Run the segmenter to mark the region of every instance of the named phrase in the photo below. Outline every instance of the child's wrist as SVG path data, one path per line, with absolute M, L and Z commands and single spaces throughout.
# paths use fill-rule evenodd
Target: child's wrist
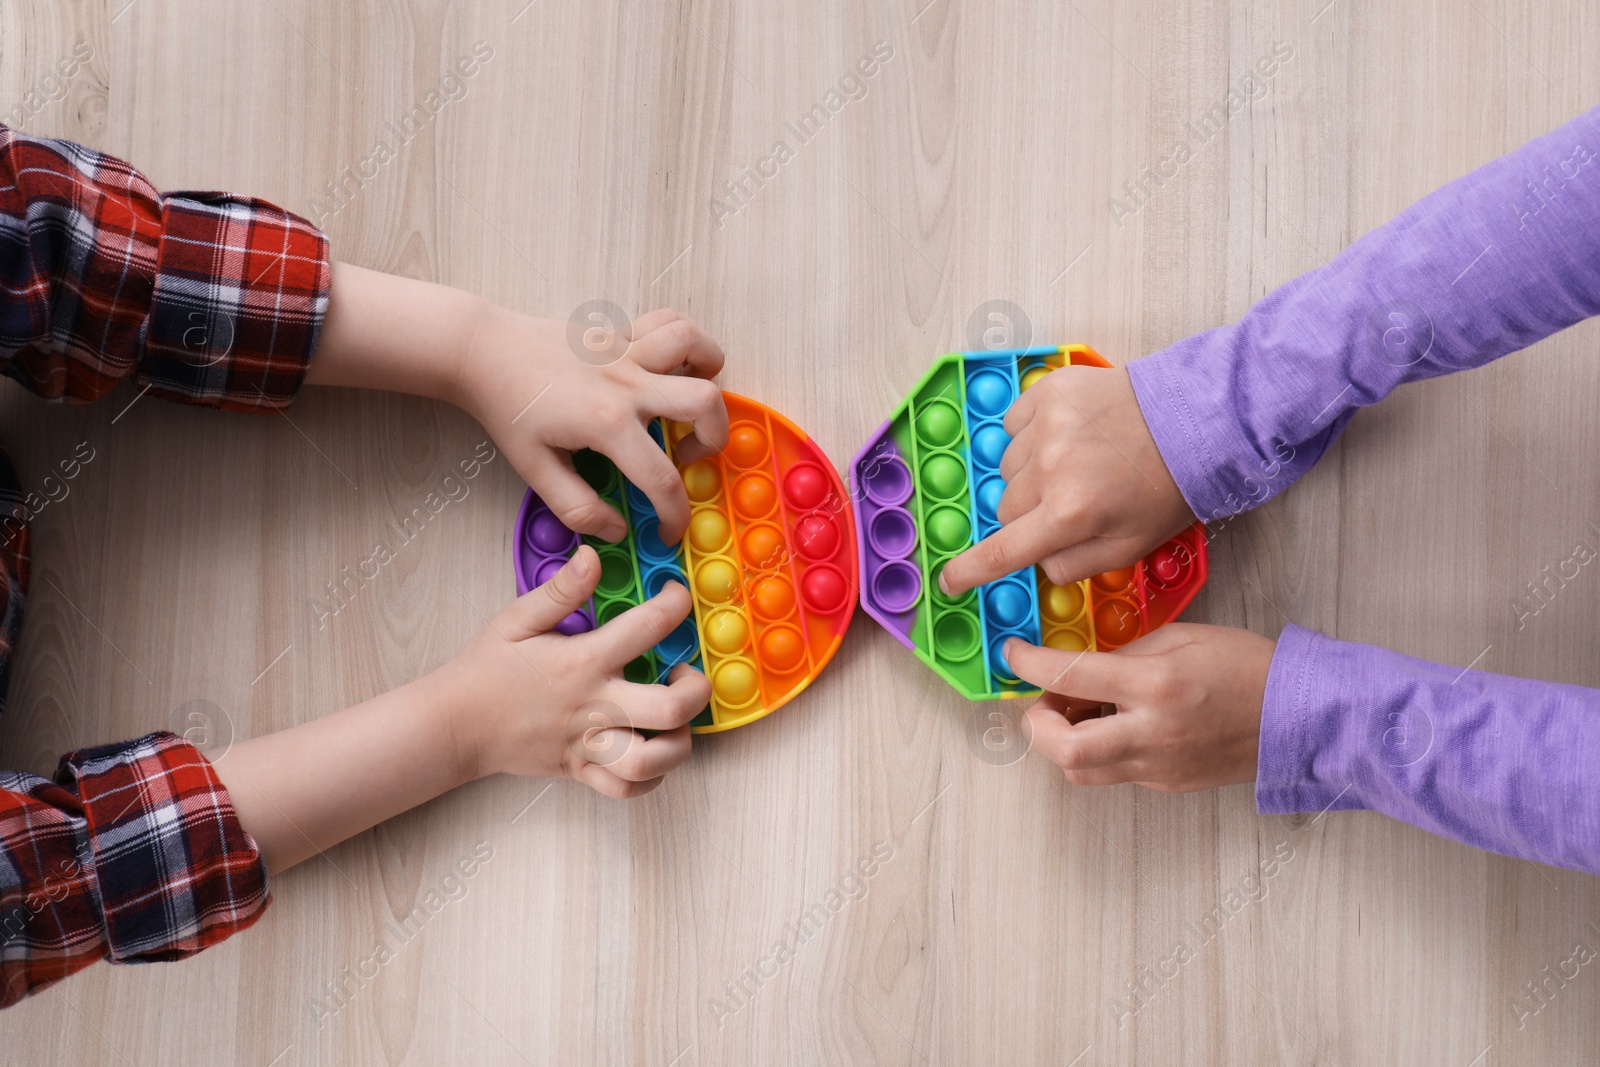
M 465 784 L 494 773 L 484 758 L 489 748 L 486 743 L 484 716 L 478 713 L 479 703 L 471 697 L 469 687 L 464 685 L 452 661 L 417 680 L 414 684 L 420 688 L 426 705 L 439 717 L 442 734 L 446 741 L 447 751 L 441 755 L 451 768 L 451 777 L 456 785 Z

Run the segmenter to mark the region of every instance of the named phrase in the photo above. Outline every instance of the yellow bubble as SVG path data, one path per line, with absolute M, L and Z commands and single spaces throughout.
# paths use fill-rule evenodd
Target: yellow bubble
M 758 677 L 752 665 L 742 660 L 728 660 L 715 670 L 712 682 L 715 694 L 724 704 L 734 708 L 741 707 L 753 700 L 758 692 Z
M 1082 634 L 1076 631 L 1064 629 L 1055 632 L 1045 637 L 1044 646 L 1058 651 L 1079 652 L 1087 650 L 1088 646 L 1086 639 Z
M 729 561 L 722 559 L 713 559 L 703 564 L 696 573 L 696 591 L 703 601 L 715 604 L 724 603 L 731 599 L 738 586 L 738 572 Z
M 1064 586 L 1044 585 L 1042 609 L 1047 617 L 1063 622 L 1076 618 L 1083 608 L 1084 596 L 1081 586 L 1076 584 Z
M 729 541 L 731 534 L 731 528 L 727 518 L 720 511 L 710 508 L 697 510 L 690 520 L 689 535 L 691 543 L 696 550 L 705 553 L 715 552 L 723 548 Z
M 704 502 L 713 499 L 720 489 L 721 483 L 720 471 L 714 463 L 703 459 L 683 469 L 682 474 L 686 492 L 691 500 L 697 502 Z
M 736 610 L 724 609 L 713 612 L 705 622 L 705 639 L 708 646 L 713 652 L 722 655 L 730 655 L 739 651 L 744 647 L 748 637 L 748 625 L 742 614 Z
M 1021 388 L 1024 392 L 1045 377 L 1049 372 L 1051 368 L 1040 366 L 1031 369 L 1024 373 L 1021 379 Z

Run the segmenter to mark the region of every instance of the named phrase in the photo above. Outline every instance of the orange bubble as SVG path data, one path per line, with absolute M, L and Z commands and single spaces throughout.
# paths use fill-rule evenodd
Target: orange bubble
M 1041 608 L 1045 616 L 1060 622 L 1073 620 L 1081 612 L 1084 601 L 1083 589 L 1077 583 L 1065 586 L 1044 585 L 1042 589 Z
M 729 707 L 739 708 L 753 700 L 758 693 L 758 677 L 753 665 L 743 659 L 731 659 L 724 662 L 714 670 L 712 680 L 715 696 Z
M 788 580 L 780 575 L 773 575 L 756 581 L 751 591 L 751 604 L 759 615 L 771 619 L 780 619 L 789 616 L 795 609 L 795 593 L 793 587 Z
M 742 423 L 731 427 L 728 443 L 722 453 L 735 465 L 742 468 L 750 468 L 759 465 L 766 458 L 768 450 L 768 440 L 764 430 L 752 423 Z
M 1095 576 L 1092 580 L 1094 585 L 1108 592 L 1116 592 L 1127 588 L 1133 581 L 1133 568 L 1120 568 Z
M 741 514 L 753 518 L 760 518 L 770 513 L 777 501 L 776 488 L 772 479 L 763 474 L 756 473 L 743 476 L 734 484 L 732 494 L 735 507 Z
M 701 460 L 683 469 L 682 476 L 686 492 L 692 502 L 705 502 L 714 498 L 721 488 L 721 474 L 716 464 L 708 460 Z
M 707 561 L 696 572 L 695 587 L 700 598 L 706 602 L 716 604 L 724 603 L 731 599 L 738 587 L 739 580 L 738 573 L 733 564 L 725 559 L 718 558 Z
M 1098 605 L 1094 614 L 1096 633 L 1103 643 L 1120 645 L 1132 640 L 1140 634 L 1140 620 L 1132 603 L 1118 599 L 1107 599 Z
M 799 631 L 788 625 L 770 628 L 759 641 L 761 659 L 777 673 L 786 673 L 798 667 L 804 661 L 805 645 Z
M 720 511 L 713 508 L 704 508 L 696 511 L 691 518 L 688 532 L 691 544 L 698 552 L 707 553 L 719 551 L 727 545 L 731 535 L 731 528 L 727 517 Z
M 1045 637 L 1044 646 L 1058 651 L 1074 652 L 1087 651 L 1088 643 L 1084 635 L 1076 631 L 1068 629 L 1060 629 Z
M 722 655 L 730 655 L 742 650 L 748 638 L 748 624 L 741 612 L 733 609 L 720 609 L 711 613 L 705 624 L 705 642 L 713 652 Z
M 755 567 L 767 567 L 781 562 L 781 554 L 785 543 L 781 532 L 774 526 L 764 523 L 758 523 L 748 528 L 741 541 L 745 563 Z

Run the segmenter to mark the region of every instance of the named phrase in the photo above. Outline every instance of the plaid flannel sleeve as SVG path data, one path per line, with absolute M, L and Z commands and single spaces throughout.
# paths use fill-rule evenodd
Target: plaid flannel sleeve
M 62 758 L 54 781 L 22 773 L 0 773 L 0 1007 L 7 1006 L 103 958 L 118 963 L 166 961 L 187 957 L 253 924 L 269 902 L 265 869 L 253 840 L 241 829 L 228 794 L 207 760 L 191 745 L 167 732 L 73 753 Z
M 281 410 L 291 401 L 305 376 L 326 311 L 331 280 L 328 241 L 311 223 L 262 200 L 210 192 L 161 193 L 124 162 L 69 142 L 30 137 L 0 126 L 0 371 L 48 399 L 87 401 L 101 396 L 131 373 L 142 388 L 167 399 L 239 410 Z

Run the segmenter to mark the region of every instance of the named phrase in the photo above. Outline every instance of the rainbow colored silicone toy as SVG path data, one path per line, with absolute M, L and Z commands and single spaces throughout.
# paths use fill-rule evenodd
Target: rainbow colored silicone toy
M 1112 366 L 1088 346 L 1070 346 L 944 355 L 854 458 L 850 468 L 860 547 L 860 583 L 864 610 L 971 700 L 1033 695 L 1039 691 L 1014 677 L 1002 654 L 1010 636 L 1064 650 L 1114 649 L 1177 617 L 1204 583 L 1207 573 L 1203 527 L 1197 523 L 1135 565 L 1066 586 L 1053 586 L 1036 567 L 1016 572 L 951 600 L 940 593 L 935 576 L 948 559 L 1000 528 L 996 513 L 1004 486 L 998 468 L 1010 439 L 1001 422 L 1018 395 L 1063 365 Z
M 603 563 L 599 585 L 589 605 L 565 619 L 558 629 L 567 634 L 586 632 L 655 594 L 671 579 L 684 584 L 692 593 L 693 615 L 649 653 L 629 665 L 624 676 L 640 683 L 662 680 L 675 664 L 686 661 L 705 671 L 713 686 L 711 703 L 691 724 L 695 733 L 719 732 L 749 723 L 776 710 L 806 687 L 833 656 L 854 613 L 856 546 L 853 518 L 839 477 L 818 447 L 788 420 L 746 397 L 723 393 L 731 422 L 728 446 L 716 456 L 679 468 L 692 509 L 688 532 L 676 548 L 661 542 L 656 514 L 645 494 L 624 480 L 610 460 L 594 452 L 579 452 L 574 461 L 587 482 L 628 519 L 629 533 L 617 546 L 586 536 Z M 530 489 L 517 516 L 513 555 L 519 595 L 549 579 L 581 542 Z M 649 430 L 670 455 L 689 426 L 657 421 Z

